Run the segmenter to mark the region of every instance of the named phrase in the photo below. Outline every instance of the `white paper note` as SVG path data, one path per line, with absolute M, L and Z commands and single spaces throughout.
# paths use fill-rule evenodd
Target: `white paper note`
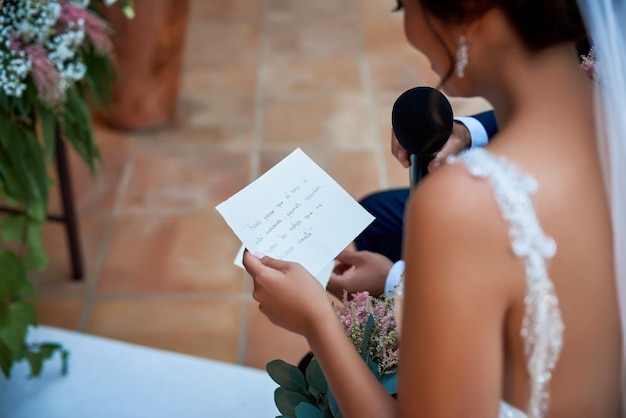
M 336 256 L 361 232 L 375 219 L 334 180 L 300 149 L 298 148 L 252 183 L 216 207 L 229 226 L 249 251 L 284 260 L 297 262 L 324 284 L 328 270 Z

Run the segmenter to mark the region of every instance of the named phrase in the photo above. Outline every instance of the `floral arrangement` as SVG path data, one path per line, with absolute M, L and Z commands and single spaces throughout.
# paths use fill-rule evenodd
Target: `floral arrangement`
M 591 47 L 587 55 L 580 55 L 581 64 L 582 68 L 586 71 L 590 79 L 597 81 L 598 79 L 598 71 L 594 48 Z
M 352 299 L 349 299 L 345 291 L 342 299 L 343 305 L 336 307 L 340 321 L 346 333 L 357 350 L 361 350 L 366 335 L 368 320 L 373 316 L 373 325 L 369 335 L 369 339 L 365 345 L 367 355 L 378 367 L 378 373 L 382 375 L 395 373 L 397 366 L 399 337 L 394 312 L 394 299 L 386 294 L 376 298 L 370 296 L 368 292 L 360 292 L 352 295 Z
M 112 29 L 98 12 L 98 7 L 114 5 L 115 0 L 105 0 L 91 4 L 89 0 L 0 0 L 0 203 L 3 215 L 0 219 L 0 236 L 8 249 L 0 248 L 0 370 L 8 378 L 15 362 L 28 360 L 33 376 L 39 375 L 43 361 L 59 350 L 64 360 L 68 353 L 57 343 L 29 344 L 25 342 L 28 328 L 37 324 L 37 312 L 31 302 L 34 292 L 27 279 L 28 271 L 45 268 L 48 259 L 41 241 L 42 227 L 47 218 L 48 193 L 52 182 L 48 174 L 58 140 L 67 141 L 94 173 L 101 157 L 92 133 L 90 105 L 105 106 L 115 76 L 112 63 Z M 131 0 L 123 0 L 119 5 L 130 19 L 133 12 Z
M 399 337 L 394 315 L 394 298 L 388 295 L 373 297 L 367 292 L 360 292 L 353 294 L 351 300 L 345 291 L 340 305 L 334 306 L 346 334 L 372 372 L 391 395 L 397 395 L 397 367 L 399 344 Z M 279 410 L 285 417 L 302 418 L 342 418 L 341 412 L 318 363 L 313 356 L 303 372 L 300 368 L 287 363 L 282 360 L 275 360 L 267 364 L 266 370 L 272 379 L 279 385 L 274 394 L 275 402 Z

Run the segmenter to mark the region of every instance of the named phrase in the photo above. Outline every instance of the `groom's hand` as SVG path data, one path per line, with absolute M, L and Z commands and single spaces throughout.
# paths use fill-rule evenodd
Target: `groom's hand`
M 327 286 L 327 290 L 336 297 L 342 299 L 344 290 L 346 290 L 349 296 L 353 293 L 367 291 L 373 296 L 378 296 L 384 293 L 386 278 L 393 264 L 391 260 L 380 254 L 367 251 L 355 251 L 345 250 L 336 257 L 336 265 L 331 275 L 330 280 Z
M 431 173 L 444 164 L 449 156 L 458 154 L 471 146 L 471 138 L 470 133 L 466 126 L 459 122 L 455 121 L 453 124 L 453 129 L 449 138 L 442 148 L 429 163 L 428 168 L 429 173 Z
M 429 164 L 428 168 L 429 174 L 444 164 L 449 156 L 457 154 L 471 146 L 471 134 L 465 125 L 456 121 L 453 124 L 453 129 L 449 138 L 442 148 L 435 156 Z M 392 154 L 400 163 L 405 168 L 410 167 L 410 157 L 408 151 L 401 146 L 392 129 L 391 140 L 391 150 Z

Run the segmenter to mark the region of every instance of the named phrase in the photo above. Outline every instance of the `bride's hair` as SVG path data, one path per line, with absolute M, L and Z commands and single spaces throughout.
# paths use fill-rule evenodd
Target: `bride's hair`
M 419 0 L 425 11 L 443 21 L 453 23 L 460 23 L 472 21 L 494 7 L 499 8 L 505 14 L 528 48 L 532 50 L 537 50 L 564 42 L 579 42 L 587 39 L 587 34 L 576 0 Z

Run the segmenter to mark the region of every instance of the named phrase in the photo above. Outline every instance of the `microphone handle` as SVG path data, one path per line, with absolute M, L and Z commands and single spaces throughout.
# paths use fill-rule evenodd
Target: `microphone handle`
M 411 165 L 409 170 L 410 174 L 410 179 L 411 189 L 414 189 L 417 184 L 428 174 L 428 165 L 431 160 L 433 156 L 431 155 L 425 156 L 421 155 L 411 154 L 410 159 Z

